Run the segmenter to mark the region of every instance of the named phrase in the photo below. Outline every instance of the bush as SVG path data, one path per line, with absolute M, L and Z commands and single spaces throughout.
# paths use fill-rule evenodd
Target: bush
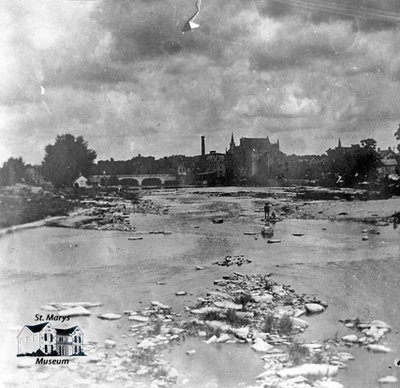
M 236 311 L 232 309 L 228 309 L 226 315 L 226 322 L 235 327 L 238 327 L 243 326 L 248 324 L 248 320 L 237 315 Z
M 263 331 L 267 333 L 271 333 L 275 328 L 275 317 L 271 314 L 270 313 L 265 316 L 264 321 L 263 327 Z
M 299 365 L 305 362 L 307 358 L 308 356 L 309 358 L 309 349 L 298 342 L 297 341 L 293 341 L 289 348 L 289 357 L 293 364 L 294 365 Z
M 287 335 L 291 333 L 293 328 L 293 325 L 289 315 L 285 314 L 279 319 L 278 324 L 278 332 L 282 334 L 287 334 Z
M 215 311 L 209 311 L 203 315 L 203 319 L 206 320 L 221 320 L 221 316 L 220 316 L 219 312 Z
M 245 310 L 245 307 L 247 303 L 253 303 L 254 301 L 253 297 L 249 294 L 245 293 L 246 294 L 241 294 L 241 295 L 236 297 L 234 301 L 235 304 L 240 304 L 243 306 L 243 310 Z

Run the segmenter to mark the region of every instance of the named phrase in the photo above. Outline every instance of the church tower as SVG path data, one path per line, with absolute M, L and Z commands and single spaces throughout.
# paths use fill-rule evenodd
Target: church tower
M 234 137 L 233 132 L 232 132 L 230 144 L 230 148 L 229 149 L 231 153 L 234 151 L 235 145 Z
M 339 136 L 338 143 L 338 147 L 336 148 L 342 148 L 341 144 L 341 140 Z

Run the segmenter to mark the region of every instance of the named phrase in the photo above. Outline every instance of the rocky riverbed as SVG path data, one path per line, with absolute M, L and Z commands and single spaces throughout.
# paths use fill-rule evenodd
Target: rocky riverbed
M 7 329 L 1 361 L 5 371 L 1 380 L 19 386 L 58 386 L 67 380 L 71 386 L 104 386 L 251 387 L 361 387 L 393 382 L 399 378 L 395 364 L 400 351 L 396 338 L 400 326 L 396 304 L 386 303 L 397 295 L 398 273 L 398 231 L 388 226 L 341 221 L 293 219 L 273 206 L 282 220 L 273 225 L 274 239 L 280 244 L 268 244 L 269 238 L 261 237 L 264 199 L 245 194 L 240 196 L 212 195 L 205 191 L 196 195 L 190 190 L 146 192 L 138 209 L 123 207 L 125 201 L 110 199 L 109 206 L 89 203 L 91 208 L 105 207 L 105 214 L 126 213 L 123 222 L 130 225 L 129 234 L 120 230 L 103 230 L 95 224 L 91 229 L 75 228 L 81 214 L 69 218 L 69 228 L 45 227 L 4 236 L 0 241 L 0 253 L 4 258 L 0 285 L 5 307 L 0 321 Z M 71 324 L 79 324 L 85 332 L 85 357 L 72 358 L 68 369 L 34 365 L 29 358 L 15 358 L 15 327 L 32 323 L 41 306 L 62 316 L 70 316 Z M 396 210 L 397 199 L 387 202 L 372 204 L 373 211 L 382 216 Z M 364 202 L 332 200 L 339 214 L 346 211 L 340 207 L 352 203 L 354 213 Z M 293 200 L 281 199 L 281 204 L 294 205 Z M 80 300 L 90 300 L 97 303 L 76 304 Z M 212 222 L 217 216 L 223 223 Z

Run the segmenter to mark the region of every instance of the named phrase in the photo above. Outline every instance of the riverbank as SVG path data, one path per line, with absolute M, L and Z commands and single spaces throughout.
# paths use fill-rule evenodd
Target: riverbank
M 48 217 L 59 217 L 66 216 L 74 209 L 78 206 L 77 202 L 66 198 L 65 196 L 49 191 L 43 190 L 37 187 L 33 187 L 24 185 L 18 185 L 6 188 L 1 190 L 0 195 L 0 229 L 14 227 L 19 225 L 28 224 L 40 221 Z

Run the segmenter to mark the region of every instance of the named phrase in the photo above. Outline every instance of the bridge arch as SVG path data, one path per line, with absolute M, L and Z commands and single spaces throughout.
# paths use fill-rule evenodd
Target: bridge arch
M 162 182 L 161 178 L 155 177 L 147 177 L 149 178 L 144 178 L 141 183 L 142 187 L 148 186 L 147 187 L 151 186 L 155 186 L 160 187 L 162 186 Z
M 130 187 L 138 187 L 139 185 L 139 181 L 137 179 L 133 178 L 120 178 L 119 180 L 121 185 L 123 186 Z

